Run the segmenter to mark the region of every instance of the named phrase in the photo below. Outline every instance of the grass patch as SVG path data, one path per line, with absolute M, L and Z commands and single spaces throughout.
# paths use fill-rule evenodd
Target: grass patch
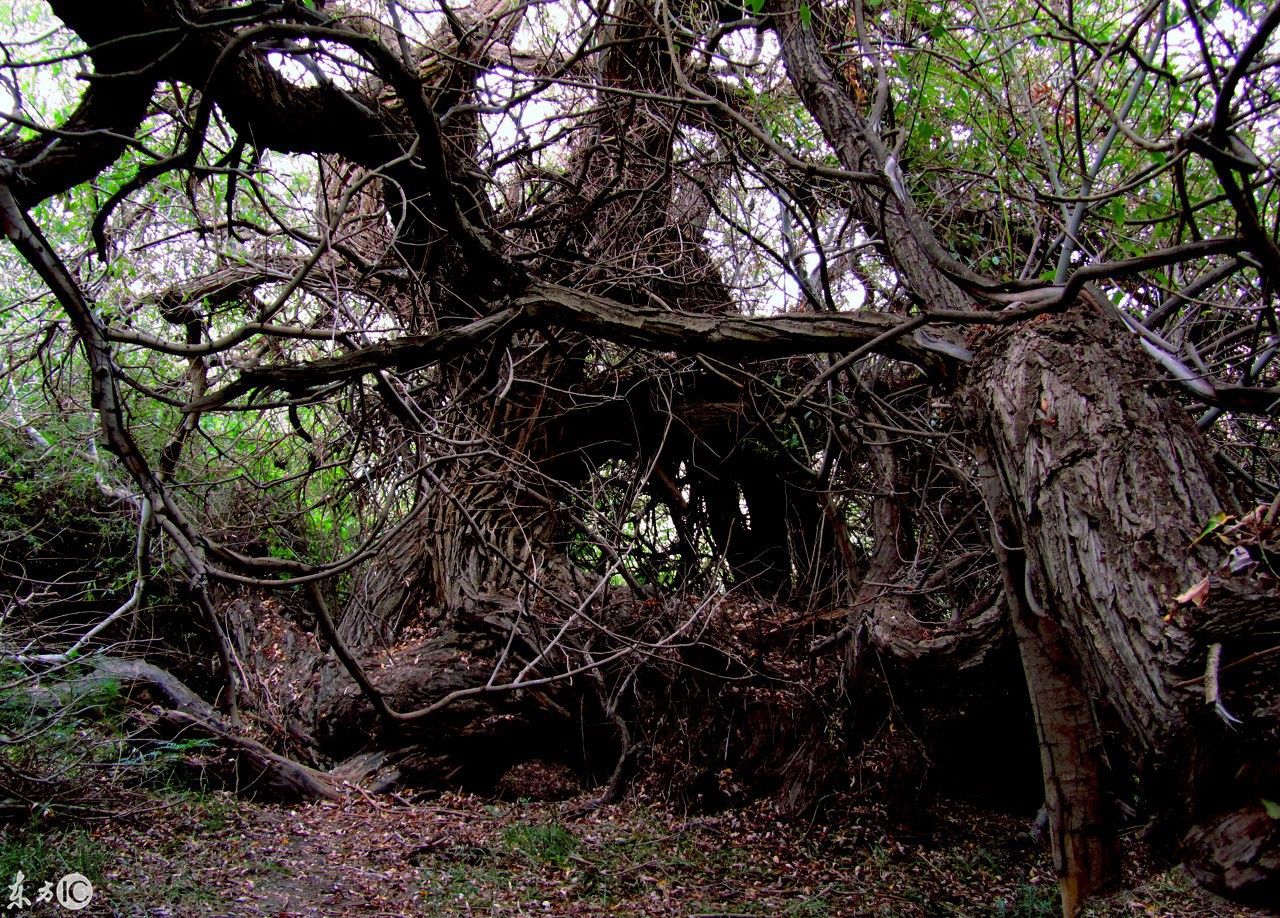
M 814 897 L 807 897 L 784 906 L 780 913 L 781 918 L 824 918 L 832 914 L 832 903 L 825 898 L 816 896 Z
M 44 831 L 31 824 L 8 830 L 0 840 L 0 875 L 7 884 L 20 872 L 36 887 L 46 881 L 55 881 L 68 873 L 81 873 L 96 884 L 101 883 L 108 856 L 108 850 L 96 841 L 88 830 Z
M 502 834 L 504 844 L 511 850 L 520 852 L 533 862 L 565 866 L 578 851 L 580 846 L 579 838 L 557 822 L 539 824 L 517 823 L 506 827 Z
M 216 891 L 204 886 L 181 872 L 177 872 L 172 875 L 143 884 L 129 884 L 110 886 L 103 890 L 107 902 L 123 907 L 116 914 L 132 914 L 137 913 L 123 910 L 144 907 L 151 912 L 158 912 L 162 908 L 173 914 L 189 914 L 212 909 L 220 904 L 223 897 Z
M 1010 916 L 1010 918 L 1055 918 L 1060 914 L 1061 904 L 1059 889 L 1056 884 L 1036 885 L 1024 884 L 1018 888 L 1016 896 L 1011 904 L 1006 900 L 1000 900 L 997 904 L 997 914 Z

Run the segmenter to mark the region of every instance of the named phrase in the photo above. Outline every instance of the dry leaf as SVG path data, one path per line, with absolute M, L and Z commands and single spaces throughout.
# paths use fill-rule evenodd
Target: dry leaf
M 1176 597 L 1175 601 L 1179 603 L 1193 603 L 1198 607 L 1203 605 L 1207 599 L 1209 591 L 1209 577 L 1205 576 L 1203 579 Z

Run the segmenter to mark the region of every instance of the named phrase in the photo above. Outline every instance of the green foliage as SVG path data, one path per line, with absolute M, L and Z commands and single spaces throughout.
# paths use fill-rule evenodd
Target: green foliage
M 160 741 L 137 747 L 122 746 L 118 765 L 129 769 L 136 784 L 154 789 L 180 793 L 194 786 L 201 791 L 208 789 L 201 774 L 193 777 L 188 765 L 189 760 L 202 754 L 212 752 L 218 745 L 212 740 L 197 738 L 183 738 Z
M 1018 890 L 1016 897 L 1012 904 L 1002 900 L 997 903 L 996 914 L 1018 918 L 1052 918 L 1060 914 L 1061 905 L 1058 887 L 1054 884 L 1035 885 L 1031 884 L 1023 884 Z
M 903 6 L 901 45 L 890 44 L 887 65 L 895 100 L 894 119 L 905 126 L 907 141 L 902 157 L 908 177 L 963 170 L 975 178 L 960 185 L 942 183 L 952 194 L 931 200 L 934 186 L 924 181 L 910 189 L 917 202 L 940 215 L 966 214 L 946 235 L 956 256 L 997 277 L 1025 258 L 1017 229 L 1038 218 L 1022 202 L 1049 188 L 1088 195 L 1104 188 L 1123 188 L 1136 176 L 1147 177 L 1127 190 L 1091 203 L 1089 244 L 1117 257 L 1133 256 L 1179 239 L 1183 230 L 1168 149 L 1213 106 L 1211 87 L 1195 78 L 1196 60 L 1180 50 L 1195 41 L 1175 10 L 1143 34 L 1170 77 L 1156 80 L 1128 57 L 1111 54 L 1085 64 L 1093 50 L 1082 42 L 1105 46 L 1132 28 L 1132 7 L 1108 2 L 1075 9 L 1073 25 L 1083 41 L 1046 41 L 1036 6 L 1015 4 L 1002 14 L 983 6 L 948 5 L 912 0 Z M 1206 235 L 1232 231 L 1234 216 L 1218 193 L 1215 174 L 1204 160 L 1194 159 L 1181 163 L 1188 200 L 1201 203 L 1196 218 Z M 1129 131 L 1105 142 L 1120 112 Z
M 496 891 L 506 886 L 507 877 L 503 871 L 493 866 L 462 864 L 452 864 L 425 882 L 418 894 L 423 901 L 414 909 L 417 913 L 444 918 L 466 911 L 489 913 L 497 898 Z
M 82 535 L 96 534 L 106 539 L 130 531 L 116 515 L 103 512 L 104 500 L 96 485 L 94 467 L 84 454 L 82 447 L 84 432 L 69 424 L 63 428 L 43 432 L 52 444 L 46 449 L 38 449 L 7 427 L 0 427 L 0 491 L 0 526 L 10 532 L 22 532 L 37 523 L 52 531 L 70 526 Z M 27 544 L 35 544 L 38 534 L 29 531 L 25 537 Z
M 127 702 L 120 680 L 100 675 L 88 662 L 74 662 L 38 676 L 30 675 L 14 664 L 0 665 L 0 767 L 0 799 L 8 794 L 30 801 L 33 815 L 41 818 L 72 814 L 83 808 L 111 808 L 113 799 L 126 791 L 160 790 L 180 794 L 203 783 L 199 775 L 193 780 L 190 762 L 217 745 L 208 740 L 187 738 L 164 741 L 137 740 L 126 719 Z
M 78 746 L 78 728 L 82 722 L 107 726 L 108 732 L 115 732 L 124 709 L 120 682 L 113 678 L 96 678 L 83 664 L 73 663 L 38 679 L 27 675 L 14 664 L 0 664 L 0 729 L 11 735 L 37 734 L 35 740 L 46 752 L 54 753 L 63 742 Z
M 575 835 L 558 823 L 543 823 L 539 824 L 517 823 L 503 830 L 503 841 L 508 847 L 523 854 L 532 861 L 560 865 L 567 864 L 572 856 L 577 853 L 580 843 Z
M 778 914 L 784 918 L 824 918 L 832 914 L 832 903 L 826 898 L 815 896 L 807 896 L 788 903 Z
M 66 873 L 75 872 L 84 875 L 97 885 L 101 883 L 108 856 L 107 849 L 95 840 L 89 831 L 82 829 L 59 831 L 35 824 L 14 827 L 0 836 L 0 876 L 7 885 L 19 871 L 24 874 L 29 884 L 36 885 L 50 880 L 55 881 Z M 31 896 L 32 886 L 28 885 L 26 895 Z
M 41 450 L 7 427 L 0 427 L 0 530 L 8 535 L 0 544 L 0 590 L 20 595 L 34 592 L 41 601 L 23 608 L 25 614 L 39 618 L 57 615 L 64 605 L 111 604 L 132 585 L 134 527 L 128 516 L 119 512 L 97 487 L 95 467 L 82 451 L 83 435 L 74 424 L 52 426 L 44 432 L 51 445 Z

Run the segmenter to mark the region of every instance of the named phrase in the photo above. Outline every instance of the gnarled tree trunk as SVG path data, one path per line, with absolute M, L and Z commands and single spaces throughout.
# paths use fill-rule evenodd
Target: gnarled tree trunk
M 1201 682 L 1212 647 L 1225 639 L 1213 589 L 1203 610 L 1179 604 L 1177 596 L 1218 568 L 1220 551 L 1196 536 L 1225 503 L 1207 450 L 1182 409 L 1160 390 L 1156 369 L 1109 308 L 1085 295 L 1069 310 L 993 336 L 983 344 L 967 379 L 965 393 L 990 474 L 989 489 L 1014 617 L 1040 726 L 1050 804 L 1062 807 L 1068 836 L 1079 834 L 1080 852 L 1091 872 L 1106 854 L 1091 840 L 1107 823 L 1095 717 L 1115 728 L 1157 811 L 1172 814 L 1167 829 L 1204 839 L 1206 826 L 1243 825 L 1237 818 L 1275 788 L 1274 750 L 1265 758 L 1266 743 L 1274 741 L 1277 709 L 1256 706 L 1234 730 L 1206 710 Z M 1248 840 L 1250 873 L 1222 840 L 1193 850 L 1195 873 L 1220 890 L 1259 898 L 1275 888 L 1275 834 Z M 1236 624 L 1239 635 L 1273 633 L 1280 620 L 1280 599 L 1261 582 L 1241 585 L 1257 600 Z M 1241 661 L 1240 681 L 1255 681 L 1263 660 Z M 1064 887 L 1064 903 L 1070 906 L 1074 895 Z M 1235 643 L 1237 662 L 1246 644 Z M 1234 731 L 1243 741 L 1225 741 Z

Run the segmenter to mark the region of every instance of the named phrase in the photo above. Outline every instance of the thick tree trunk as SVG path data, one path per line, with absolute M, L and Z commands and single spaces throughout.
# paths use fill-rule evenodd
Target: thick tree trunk
M 1259 764 L 1257 742 L 1273 735 L 1277 711 L 1257 708 L 1255 719 L 1239 726 L 1253 741 L 1224 742 L 1223 724 L 1204 716 L 1196 676 L 1204 672 L 1210 646 L 1223 630 L 1213 601 L 1192 615 L 1180 610 L 1177 596 L 1218 567 L 1219 551 L 1196 536 L 1222 505 L 1207 451 L 1183 411 L 1152 383 L 1159 375 L 1111 310 L 1086 296 L 1070 310 L 991 337 L 982 347 L 967 380 L 965 395 L 993 480 L 989 485 L 1005 573 L 1045 751 L 1048 795 L 1062 794 L 1058 843 L 1087 849 L 1081 884 L 1097 865 L 1091 834 L 1102 829 L 1100 769 L 1083 760 L 1098 743 L 1076 687 L 1076 670 L 1098 714 L 1119 724 L 1119 739 L 1144 781 L 1144 790 L 1155 810 L 1176 814 L 1167 828 L 1180 832 L 1204 821 L 1218 826 L 1274 787 L 1274 765 Z M 1219 843 L 1198 848 L 1195 871 L 1221 890 L 1237 893 Z M 1236 626 L 1253 635 L 1276 628 L 1280 607 L 1273 596 L 1252 608 Z M 1267 860 L 1267 843 L 1258 843 L 1253 858 L 1256 865 Z M 1261 871 L 1253 890 L 1276 881 Z
M 1044 797 L 1064 916 L 1072 918 L 1087 898 L 1117 884 L 1120 878 L 1119 848 L 1112 803 L 1107 794 L 1107 780 L 1102 736 L 1075 658 L 1059 624 L 1030 596 L 1026 553 L 1020 542 L 1021 528 L 997 509 L 993 513 L 993 543 L 1000 562 L 1011 619 L 1023 667 L 1039 744 Z M 984 451 L 978 451 L 988 502 L 995 509 L 1008 507 L 999 474 Z

